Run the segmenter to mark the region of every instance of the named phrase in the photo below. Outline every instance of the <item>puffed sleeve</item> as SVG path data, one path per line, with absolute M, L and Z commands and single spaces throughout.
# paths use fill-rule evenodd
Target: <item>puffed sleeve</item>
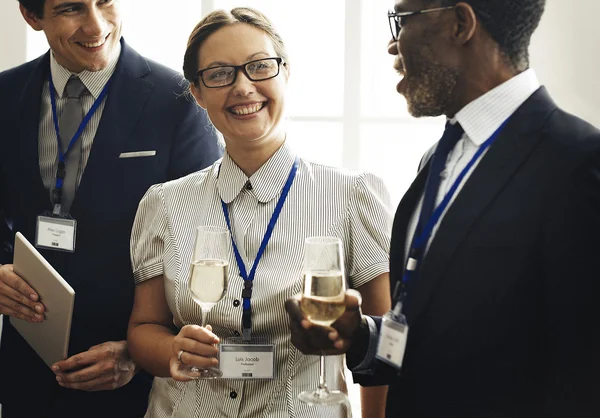
M 357 288 L 378 276 L 389 271 L 389 253 L 393 213 L 388 192 L 382 180 L 374 175 L 367 173 L 363 173 L 357 177 L 351 200 L 348 207 L 346 223 L 347 225 L 346 250 L 347 269 L 351 288 Z
M 167 220 L 165 213 L 163 188 L 161 184 L 152 186 L 146 193 L 139 204 L 132 230 L 130 245 L 131 260 L 135 283 L 138 284 L 155 277 L 162 275 L 164 272 L 163 262 L 164 250 L 164 244 Z

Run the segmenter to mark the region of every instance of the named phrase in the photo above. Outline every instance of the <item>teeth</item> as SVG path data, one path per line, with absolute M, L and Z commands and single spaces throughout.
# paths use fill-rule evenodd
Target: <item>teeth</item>
M 234 114 L 239 115 L 245 115 L 255 113 L 262 109 L 263 105 L 262 103 L 257 103 L 259 104 L 255 104 L 246 106 L 240 106 L 232 107 L 231 110 Z
M 88 48 L 93 48 L 98 47 L 104 44 L 105 43 L 105 39 L 93 43 L 81 42 L 80 43 L 81 45 Z

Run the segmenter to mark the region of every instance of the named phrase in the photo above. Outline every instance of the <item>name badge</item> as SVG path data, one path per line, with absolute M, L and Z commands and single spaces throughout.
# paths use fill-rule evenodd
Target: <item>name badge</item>
M 251 342 L 238 343 L 234 338 L 233 341 L 229 340 L 219 345 L 219 367 L 223 374 L 221 378 L 228 379 L 274 379 L 274 344 L 254 344 Z
M 393 313 L 387 313 L 382 319 L 382 323 L 376 358 L 398 369 L 401 369 L 407 341 L 408 327 L 404 315 L 393 315 Z
M 75 252 L 76 220 L 72 219 L 59 218 L 42 216 L 38 216 L 37 221 L 35 246 L 41 248 L 70 252 Z

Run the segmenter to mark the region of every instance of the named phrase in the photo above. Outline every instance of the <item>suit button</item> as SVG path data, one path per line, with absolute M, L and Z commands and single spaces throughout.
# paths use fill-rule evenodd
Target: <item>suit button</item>
M 233 305 L 234 307 L 238 307 L 240 305 L 240 301 L 237 299 L 233 301 Z
M 240 333 L 236 330 L 235 329 L 234 334 L 235 336 L 239 337 L 240 335 Z
M 230 396 L 232 399 L 236 399 L 237 397 L 237 393 L 236 391 L 232 391 L 230 392 Z

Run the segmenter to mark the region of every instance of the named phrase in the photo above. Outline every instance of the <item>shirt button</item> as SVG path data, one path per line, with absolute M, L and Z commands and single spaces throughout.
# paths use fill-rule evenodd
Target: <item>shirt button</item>
M 251 181 L 247 181 L 245 185 L 246 190 L 252 190 L 253 188 L 253 187 L 250 182 Z
M 233 305 L 234 307 L 238 307 L 240 305 L 240 301 L 237 299 L 233 301 Z
M 235 336 L 240 336 L 240 333 L 236 330 L 233 332 Z
M 236 391 L 232 391 L 230 392 L 230 396 L 232 399 L 236 399 L 237 397 L 237 393 Z

